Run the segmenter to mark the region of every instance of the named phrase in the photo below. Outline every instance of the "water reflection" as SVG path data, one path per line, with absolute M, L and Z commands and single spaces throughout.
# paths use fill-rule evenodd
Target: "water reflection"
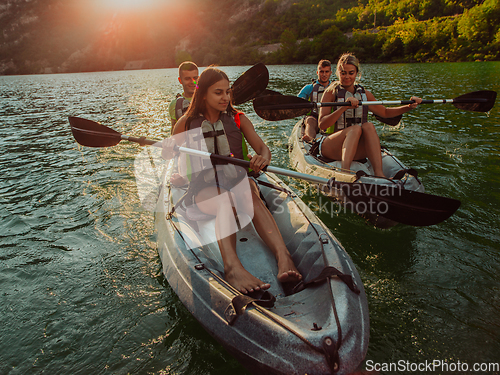
M 160 139 L 170 134 L 167 106 L 180 90 L 176 69 L 163 70 L 14 77 L 0 77 L 0 169 L 0 241 L 1 279 L 0 372 L 60 372 L 62 367 L 68 372 L 126 372 L 231 374 L 243 371 L 236 361 L 217 344 L 199 326 L 161 279 L 151 214 L 141 209 L 132 165 L 141 147 L 124 142 L 113 148 L 94 149 L 77 146 L 71 135 L 66 116 L 73 115 L 95 120 L 126 134 Z M 499 116 L 498 105 L 487 115 L 459 110 L 448 104 L 424 106 L 404 116 L 404 127 L 396 130 L 377 124 L 381 140 L 398 158 L 418 170 L 428 192 L 460 199 L 463 203 L 458 212 L 444 223 L 426 228 L 397 227 L 385 232 L 370 227 L 356 214 L 319 215 L 342 243 L 356 263 L 368 293 L 372 331 L 368 358 L 378 362 L 403 359 L 414 362 L 437 359 L 495 362 L 499 351 L 499 246 L 498 219 L 500 212 Z M 431 99 L 450 98 L 472 91 L 483 89 L 500 90 L 500 63 L 483 63 L 364 65 L 362 83 L 380 100 L 408 99 L 412 94 Z M 290 168 L 287 145 L 295 119 L 270 124 L 254 115 L 250 102 L 238 107 L 247 113 L 262 138 L 271 146 L 274 166 Z M 316 65 L 270 66 L 270 89 L 294 95 L 315 76 Z M 312 206 L 317 199 L 302 180 L 283 179 Z M 223 67 L 233 81 L 249 67 Z

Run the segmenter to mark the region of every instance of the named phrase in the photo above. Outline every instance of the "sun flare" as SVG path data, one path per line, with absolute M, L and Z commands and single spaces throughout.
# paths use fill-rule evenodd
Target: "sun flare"
M 104 7 L 118 11 L 128 11 L 148 9 L 161 4 L 161 0 L 101 0 L 101 3 Z

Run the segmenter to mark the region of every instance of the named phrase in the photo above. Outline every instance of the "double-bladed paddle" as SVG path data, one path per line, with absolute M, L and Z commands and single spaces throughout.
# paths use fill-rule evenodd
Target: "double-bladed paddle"
M 374 115 L 376 119 L 386 124 L 393 126 L 395 126 L 399 124 L 402 118 L 402 115 L 390 118 L 384 118 L 380 116 L 376 115 Z M 258 96 L 277 95 L 282 95 L 281 93 L 270 89 L 265 89 L 265 90 L 258 95 Z
M 258 63 L 247 70 L 232 84 L 232 95 L 233 93 L 232 101 L 234 105 L 239 105 L 251 100 L 263 93 L 267 86 L 269 81 L 269 73 L 267 67 L 262 63 Z
M 273 173 L 305 180 L 332 188 L 341 189 L 346 197 L 357 204 L 364 203 L 367 209 L 375 209 L 377 213 L 386 218 L 404 224 L 416 226 L 426 226 L 439 223 L 450 217 L 460 206 L 460 201 L 454 199 L 406 190 L 397 186 L 385 186 L 370 184 L 340 182 L 276 167 L 268 166 L 266 170 Z M 116 145 L 122 140 L 126 140 L 144 145 L 154 145 L 161 148 L 161 142 L 146 139 L 142 137 L 132 137 L 124 135 L 112 129 L 93 121 L 77 117 L 69 117 L 72 133 L 78 143 L 84 146 L 93 147 L 107 147 Z M 204 157 L 208 157 L 212 160 L 222 161 L 247 168 L 251 164 L 248 161 L 219 155 L 183 147 L 178 147 L 180 152 Z
M 308 113 L 311 109 L 324 107 L 341 106 L 350 106 L 350 102 L 324 102 L 314 103 L 295 96 L 281 95 L 269 95 L 267 96 L 259 96 L 254 99 L 253 104 L 255 112 L 263 119 L 271 121 L 278 121 L 302 116 Z M 494 106 L 497 94 L 495 91 L 483 90 L 465 94 L 453 99 L 422 100 L 421 104 L 427 104 L 450 103 L 459 109 L 480 112 L 488 112 Z M 359 102 L 359 105 L 402 105 L 415 103 L 413 100 L 401 100 L 399 101 L 373 101 Z

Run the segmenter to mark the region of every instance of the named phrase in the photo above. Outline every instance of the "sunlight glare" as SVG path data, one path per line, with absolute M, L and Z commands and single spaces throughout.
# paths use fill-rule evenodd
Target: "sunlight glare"
M 161 0 L 102 0 L 101 4 L 106 7 L 113 10 L 118 11 L 126 11 L 141 10 L 150 9 L 156 6 L 161 4 Z

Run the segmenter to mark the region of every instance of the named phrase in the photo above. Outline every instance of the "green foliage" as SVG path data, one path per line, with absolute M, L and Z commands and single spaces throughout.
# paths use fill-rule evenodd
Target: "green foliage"
M 467 10 L 463 15 L 458 22 L 457 29 L 460 38 L 464 40 L 469 45 L 472 55 L 467 56 L 471 59 L 483 58 L 489 53 L 496 49 L 498 43 L 496 37 L 499 31 L 500 11 L 500 2 L 497 0 L 487 0 L 480 5 Z
M 312 48 L 312 53 L 318 57 L 317 60 L 324 58 L 331 60 L 335 60 L 346 50 L 347 46 L 347 37 L 335 25 L 324 31 L 318 36 L 314 38 Z
M 362 7 L 355 7 L 348 9 L 341 9 L 336 13 L 335 20 L 335 25 L 342 31 L 346 32 L 359 27 L 359 18 L 360 14 L 363 9 Z
M 295 54 L 297 45 L 297 39 L 294 33 L 291 30 L 287 29 L 281 34 L 280 40 L 281 44 L 281 49 L 280 53 L 282 61 L 287 62 L 293 62 L 295 58 Z
M 385 62 L 394 61 L 416 61 L 420 62 L 435 61 L 457 61 L 494 60 L 500 58 L 498 38 L 500 14 L 500 5 L 498 0 L 486 0 L 483 4 L 476 5 L 460 14 L 449 16 L 443 16 L 420 20 L 423 14 L 429 13 L 431 8 L 425 3 L 420 3 L 419 15 L 412 15 L 398 18 L 389 26 L 381 29 L 376 38 L 368 36 L 367 31 L 355 31 L 352 44 L 359 49 L 359 57 L 365 61 L 381 61 Z M 437 9 L 456 9 L 457 4 L 449 2 Z M 398 4 L 398 9 L 404 9 L 406 4 Z M 370 43 L 377 46 L 377 48 L 370 48 Z M 391 10 L 396 9 L 390 4 Z M 359 15 L 367 15 L 366 12 Z
M 186 51 L 182 50 L 179 50 L 175 55 L 175 65 L 179 66 L 182 62 L 187 61 L 192 61 L 192 57 L 190 53 Z
M 384 38 L 381 38 L 379 34 L 371 32 L 367 30 L 362 30 L 354 33 L 352 39 L 349 41 L 350 43 L 349 51 L 355 54 L 358 58 L 364 62 L 376 62 L 381 60 L 380 54 L 384 42 Z
M 202 67 L 213 63 L 221 65 L 249 65 L 260 61 L 270 64 L 303 63 L 316 64 L 322 57 L 335 61 L 340 54 L 348 50 L 354 52 L 362 62 L 403 62 L 496 60 L 500 58 L 500 0 L 324 0 L 185 0 L 173 3 L 166 2 L 154 11 L 130 12 L 103 11 L 97 4 L 94 10 L 85 0 L 11 0 L 3 6 L 0 16 L 4 33 L 0 33 L 0 74 L 40 73 L 46 71 L 63 72 L 123 69 L 129 61 L 146 60 L 146 66 L 152 68 L 175 67 L 188 56 Z M 278 51 L 266 54 L 259 52 L 259 47 L 275 43 L 281 46 Z M 179 56 L 179 51 L 184 51 L 187 55 Z

